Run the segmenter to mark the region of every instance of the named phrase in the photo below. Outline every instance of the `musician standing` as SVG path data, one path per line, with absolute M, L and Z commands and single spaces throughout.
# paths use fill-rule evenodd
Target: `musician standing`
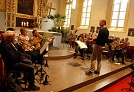
M 91 61 L 90 71 L 85 73 L 87 74 L 85 75 L 92 75 L 94 71 L 95 74 L 100 74 L 101 64 L 101 56 L 103 49 L 103 48 L 105 45 L 105 43 L 107 43 L 109 35 L 109 32 L 106 26 L 106 21 L 105 20 L 101 20 L 100 19 L 99 24 L 101 28 L 97 37 L 97 39 L 93 39 L 97 42 L 96 43 L 94 46 L 92 54 Z M 96 64 L 95 60 L 97 59 L 97 70 L 95 70 L 95 62 Z

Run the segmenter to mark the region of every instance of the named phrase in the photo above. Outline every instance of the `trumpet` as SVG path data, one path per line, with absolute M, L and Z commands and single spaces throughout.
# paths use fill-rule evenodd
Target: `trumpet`
M 36 48 L 29 43 L 31 42 L 26 41 L 22 41 L 20 42 L 19 40 L 18 45 L 19 43 L 20 47 L 21 45 L 23 50 L 32 51 Z

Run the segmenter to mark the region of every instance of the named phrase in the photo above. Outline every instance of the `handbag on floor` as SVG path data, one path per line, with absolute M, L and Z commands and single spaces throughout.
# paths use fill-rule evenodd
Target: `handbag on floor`
M 18 79 L 14 77 L 13 78 L 13 73 L 9 73 L 11 74 L 7 74 L 2 85 L 2 92 L 21 92 L 22 91 L 21 84 L 20 84 Z

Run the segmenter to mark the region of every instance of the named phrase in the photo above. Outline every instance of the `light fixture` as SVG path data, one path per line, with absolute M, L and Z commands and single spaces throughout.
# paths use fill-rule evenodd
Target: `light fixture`
M 72 4 L 72 9 L 75 9 L 76 5 L 76 0 L 67 0 L 66 3 L 68 4 Z
M 68 4 L 72 4 L 72 0 L 66 0 L 67 5 Z

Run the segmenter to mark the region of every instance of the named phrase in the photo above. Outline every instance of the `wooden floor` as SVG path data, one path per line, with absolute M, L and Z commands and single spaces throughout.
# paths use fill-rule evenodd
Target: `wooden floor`
M 89 84 L 93 84 L 93 83 L 102 79 L 103 79 L 103 82 L 106 83 L 111 82 L 109 81 L 105 81 L 105 78 L 110 76 L 113 75 L 114 75 L 113 77 L 116 79 L 116 75 L 113 74 L 124 70 L 127 69 L 127 72 L 122 73 L 124 74 L 128 74 L 126 73 L 131 70 L 128 68 L 131 63 L 132 65 L 132 62 L 126 62 L 127 65 L 120 65 L 112 63 L 105 59 L 102 60 L 102 66 L 101 70 L 100 75 L 98 75 L 94 74 L 93 76 L 89 76 L 85 75 L 85 71 L 88 71 L 90 66 L 90 60 L 84 60 L 84 61 L 79 57 L 75 58 L 75 60 L 72 56 L 71 58 L 63 59 L 58 59 L 58 58 L 55 60 L 48 60 L 49 69 L 48 67 L 43 67 L 49 76 L 48 81 L 49 81 L 49 85 L 47 85 L 39 84 L 36 80 L 36 85 L 40 86 L 41 90 L 39 91 L 33 91 L 36 92 L 56 92 L 60 91 L 65 92 L 71 92 L 77 90 L 78 90 L 89 85 Z M 58 50 L 54 52 L 58 54 L 60 53 L 64 53 L 66 51 L 59 49 L 59 53 Z M 83 90 L 81 90 L 77 92 L 87 92 Z M 67 52 L 70 52 L 70 48 L 66 47 L 69 51 Z M 40 77 L 36 76 L 37 79 Z M 89 92 L 94 92 L 92 91 L 86 91 Z M 27 92 L 29 91 L 24 91 Z M 72 53 L 72 50 L 71 51 Z M 64 52 L 61 52 L 62 51 Z M 97 88 L 96 89 L 97 91 Z

